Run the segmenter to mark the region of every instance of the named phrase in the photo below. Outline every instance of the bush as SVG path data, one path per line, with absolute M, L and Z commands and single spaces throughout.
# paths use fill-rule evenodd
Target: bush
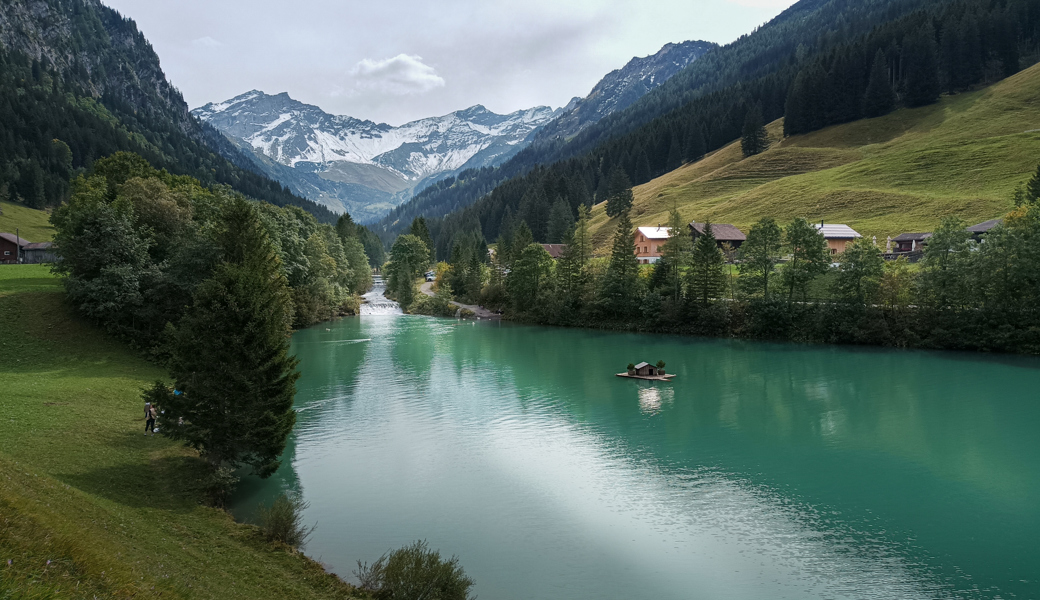
M 228 466 L 222 466 L 213 470 L 205 482 L 206 491 L 214 507 L 221 508 L 226 507 L 227 501 L 239 481 L 239 477 L 235 473 L 234 469 Z
M 415 543 L 382 556 L 371 566 L 358 561 L 358 568 L 354 573 L 359 580 L 361 588 L 374 594 L 378 600 L 467 600 L 474 581 L 466 575 L 456 556 L 446 560 L 441 558 L 439 551 L 429 549 L 426 541 L 416 541 Z
M 281 494 L 270 507 L 261 505 L 258 512 L 261 530 L 268 541 L 282 543 L 294 549 L 302 547 L 313 532 L 316 526 L 307 527 L 303 525 L 303 512 L 309 505 L 303 501 L 299 494 Z

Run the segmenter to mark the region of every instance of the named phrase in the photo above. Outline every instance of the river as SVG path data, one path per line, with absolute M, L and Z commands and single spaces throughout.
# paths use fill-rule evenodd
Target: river
M 388 550 L 423 538 L 447 555 L 457 554 L 483 600 L 585 599 L 1040 598 L 1040 361 L 1029 358 L 781 345 L 556 329 L 369 313 L 299 332 L 292 339 L 302 373 L 295 402 L 300 415 L 281 470 L 268 481 L 245 480 L 235 500 L 235 512 L 243 517 L 283 489 L 299 489 L 310 505 L 304 516 L 318 526 L 305 551 L 349 580 L 358 559 L 370 562 Z M 630 362 L 661 360 L 678 376 L 672 383 L 642 383 L 613 376 Z

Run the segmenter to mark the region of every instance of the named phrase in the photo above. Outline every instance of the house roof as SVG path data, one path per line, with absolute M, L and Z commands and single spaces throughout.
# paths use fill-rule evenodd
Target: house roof
M 968 231 L 972 233 L 986 233 L 1003 222 L 1003 219 L 993 219 L 967 228 Z
M 815 225 L 814 223 L 814 227 L 821 232 L 825 239 L 855 239 L 860 238 L 863 236 L 847 225 L 843 224 L 823 224 Z
M 638 227 L 637 230 L 643 236 L 650 240 L 663 240 L 669 238 L 671 228 L 667 227 Z
M 548 254 L 554 259 L 559 259 L 563 254 L 567 248 L 567 244 L 541 244 Z
M 916 241 L 920 242 L 929 239 L 934 234 L 930 233 L 904 233 L 892 239 L 893 242 L 909 242 Z
M 25 246 L 31 243 L 23 238 L 18 237 L 14 234 L 8 233 L 0 233 L 0 238 L 4 239 L 8 241 L 17 245 Z
M 648 366 L 650 366 L 649 363 L 645 362 L 642 362 L 638 364 L 633 367 L 638 370 L 639 369 Z
M 746 241 L 746 235 L 733 225 L 727 224 L 722 224 L 712 223 L 712 231 L 716 239 L 723 242 L 734 241 Z M 705 224 L 693 222 L 688 226 L 699 234 L 703 236 Z

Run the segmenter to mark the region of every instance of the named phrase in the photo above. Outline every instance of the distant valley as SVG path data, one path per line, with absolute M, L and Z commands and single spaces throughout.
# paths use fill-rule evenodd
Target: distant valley
M 358 223 L 374 223 L 426 187 L 468 169 L 501 165 L 538 139 L 569 137 L 609 114 L 627 107 L 715 46 L 705 41 L 666 45 L 652 56 L 635 59 L 604 77 L 586 98 L 575 98 L 564 108 L 537 107 L 501 116 L 479 105 L 442 116 L 418 120 L 397 127 L 347 116 L 332 115 L 318 107 L 295 100 L 287 92 L 274 95 L 254 90 L 220 103 L 210 103 L 191 112 L 221 132 L 263 172 L 298 194 L 338 212 L 349 212 Z

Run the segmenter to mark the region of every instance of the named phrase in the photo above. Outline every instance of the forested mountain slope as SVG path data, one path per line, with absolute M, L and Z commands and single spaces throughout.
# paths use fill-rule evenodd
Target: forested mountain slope
M 678 73 L 717 45 L 702 41 L 687 41 L 678 44 L 668 43 L 654 55 L 633 58 L 622 68 L 611 72 L 599 81 L 586 98 L 577 98 L 553 121 L 537 133 L 536 140 L 545 140 L 557 137 L 570 138 L 612 114 L 627 108 L 651 91 L 663 85 Z
M 605 179 L 616 165 L 623 167 L 633 183 L 641 183 L 722 146 L 739 136 L 748 110 L 759 105 L 767 122 L 783 116 L 790 86 L 802 68 L 818 60 L 831 58 L 884 25 L 925 9 L 934 13 L 964 4 L 975 6 L 980 2 L 953 3 L 937 0 L 802 0 L 768 23 L 728 45 L 713 49 L 626 109 L 610 115 L 568 140 L 556 139 L 532 146 L 495 170 L 466 173 L 449 187 L 433 188 L 402 207 L 381 224 L 390 233 L 416 215 L 437 216 L 464 209 L 509 179 L 525 175 L 532 169 L 570 158 L 580 158 L 593 165 L 582 167 L 589 192 L 605 192 Z M 1001 15 L 1005 9 L 1018 15 L 1033 10 L 1033 0 L 1011 0 L 998 3 Z M 1035 36 L 1035 31 L 1022 29 L 1021 36 Z M 850 71 L 860 71 L 863 67 L 857 63 Z M 886 47 L 893 42 L 890 35 L 884 42 Z M 1025 14 L 1021 22 L 1032 22 Z
M 228 143 L 221 148 L 219 136 L 192 117 L 180 93 L 165 78 L 157 55 L 133 22 L 95 0 L 6 0 L 0 4 L 0 197 L 39 207 L 57 205 L 68 197 L 68 179 L 97 159 L 121 151 L 131 151 L 143 156 L 155 167 L 193 176 L 206 184 L 226 184 L 247 195 L 279 205 L 300 205 L 326 221 L 335 218 L 330 211 L 291 194 L 279 184 L 248 169 L 251 163 Z
M 777 120 L 768 127 L 773 144 L 765 153 L 744 159 L 738 142 L 634 189 L 632 220 L 638 226 L 666 223 L 670 209 L 677 206 L 684 220 L 731 223 L 746 230 L 761 217 L 773 217 L 782 223 L 796 217 L 847 224 L 869 238 L 875 236 L 883 248 L 886 238 L 906 232 L 933 231 L 942 216 L 952 215 L 974 223 L 1002 216 L 1012 207 L 1015 188 L 1029 179 L 1040 160 L 1040 64 L 982 90 L 944 97 L 939 103 L 915 109 L 902 109 L 885 116 L 834 126 L 807 134 L 782 138 L 783 123 Z M 604 204 L 593 208 L 592 228 L 599 251 L 606 252 L 617 219 L 607 219 Z
M 478 229 L 490 241 L 521 220 L 526 221 L 538 241 L 548 230 L 548 207 L 561 200 L 573 210 L 591 196 L 598 202 L 606 198 L 614 172 L 621 170 L 632 184 L 643 184 L 739 139 L 748 125 L 764 118 L 766 123 L 789 113 L 787 133 L 803 133 L 869 116 L 887 114 L 899 106 L 916 107 L 937 103 L 941 93 L 961 93 L 1001 79 L 1037 61 L 1040 38 L 1040 0 L 965 0 L 958 2 L 920 2 L 921 9 L 902 15 L 907 2 L 890 2 L 888 13 L 872 2 L 874 21 L 863 17 L 860 34 L 838 36 L 825 29 L 812 50 L 801 47 L 773 73 L 714 90 L 626 134 L 613 137 L 584 154 L 541 167 L 533 147 L 517 157 L 527 159 L 520 176 L 499 179 L 480 201 L 430 225 L 440 247 L 451 247 L 450 237 Z M 478 176 L 441 192 L 463 208 L 466 187 L 488 189 Z M 849 20 L 837 13 L 834 30 L 849 31 Z M 820 11 L 828 12 L 846 2 L 823 2 Z M 514 166 L 516 159 L 485 179 L 493 179 Z M 555 152 L 562 152 L 570 144 L 558 145 Z M 861 14 L 856 8 L 849 8 L 849 15 Z M 795 7 L 812 5 L 805 0 Z

